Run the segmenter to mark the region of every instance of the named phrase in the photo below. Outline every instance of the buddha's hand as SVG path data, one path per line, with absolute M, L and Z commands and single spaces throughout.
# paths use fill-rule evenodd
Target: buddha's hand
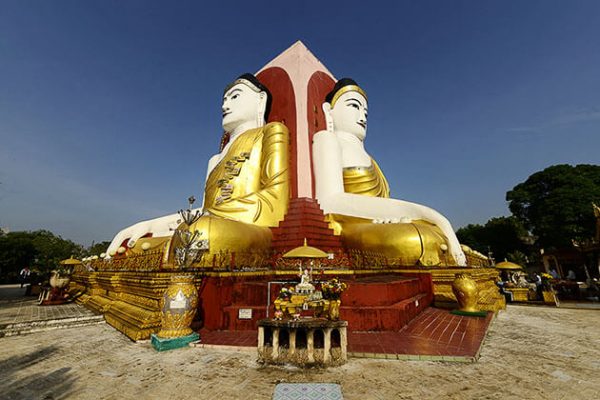
M 140 222 L 124 229 L 117 234 L 110 245 L 109 249 L 114 250 L 121 245 L 123 241 L 127 240 L 126 244 L 128 248 L 133 248 L 138 240 L 142 237 L 152 236 L 150 237 L 168 236 L 172 235 L 172 231 L 177 228 L 181 221 L 179 214 L 173 214 L 145 221 Z
M 453 258 L 456 260 L 458 266 L 459 265 L 466 265 L 466 257 L 463 251 L 457 251 L 452 253 Z
M 179 214 L 173 214 L 165 217 L 162 217 L 147 221 L 144 221 L 133 226 L 129 233 L 130 235 L 130 239 L 126 245 L 130 248 L 134 247 L 137 241 L 142 237 L 151 235 L 151 237 L 164 236 L 170 236 L 171 232 L 178 228 L 182 221 Z

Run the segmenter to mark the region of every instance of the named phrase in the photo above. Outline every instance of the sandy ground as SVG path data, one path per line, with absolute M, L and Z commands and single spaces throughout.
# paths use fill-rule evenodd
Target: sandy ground
M 600 399 L 600 310 L 572 310 L 541 307 L 511 306 L 501 313 L 493 323 L 483 347 L 480 360 L 471 364 L 412 361 L 352 359 L 344 366 L 325 370 L 303 370 L 280 367 L 262 367 L 256 363 L 255 351 L 189 348 L 160 353 L 155 352 L 148 343 L 134 343 L 107 325 L 66 329 L 0 339 L 0 399 L 270 399 L 276 384 L 280 382 L 324 382 L 341 383 L 344 399 Z

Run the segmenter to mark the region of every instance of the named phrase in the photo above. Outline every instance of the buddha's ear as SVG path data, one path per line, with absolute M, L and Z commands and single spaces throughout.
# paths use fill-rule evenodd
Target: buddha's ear
M 260 92 L 260 96 L 258 108 L 257 113 L 257 126 L 260 127 L 264 125 L 265 125 L 266 121 L 265 120 L 265 115 L 267 100 L 267 94 L 264 92 Z
M 322 103 L 322 108 L 324 113 L 326 125 L 326 128 L 328 132 L 332 132 L 334 131 L 334 127 L 332 115 L 331 111 L 332 111 L 330 103 L 326 102 Z

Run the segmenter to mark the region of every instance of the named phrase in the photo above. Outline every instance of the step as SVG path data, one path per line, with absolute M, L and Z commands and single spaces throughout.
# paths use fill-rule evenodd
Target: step
M 0 337 L 14 336 L 37 332 L 50 330 L 85 326 L 105 323 L 104 317 L 101 315 L 94 315 L 92 316 L 84 316 L 55 319 L 22 322 L 11 324 L 6 324 L 0 325 Z
M 390 306 L 405 299 L 413 297 L 418 294 L 427 292 L 428 288 L 424 287 L 418 278 L 404 277 L 403 278 L 387 279 L 362 279 L 348 282 L 349 286 L 348 290 L 343 299 L 344 306 L 360 306 L 364 307 L 375 306 Z
M 387 306 L 367 306 L 359 307 L 342 305 L 340 308 L 340 318 L 348 320 L 349 329 L 353 331 L 399 331 L 426 308 L 431 304 L 427 294 L 423 293 Z

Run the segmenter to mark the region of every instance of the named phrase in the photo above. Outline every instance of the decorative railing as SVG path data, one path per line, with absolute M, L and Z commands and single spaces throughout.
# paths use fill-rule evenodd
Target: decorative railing
M 190 271 L 254 271 L 274 269 L 279 270 L 297 270 L 299 259 L 290 259 L 281 257 L 282 254 L 265 251 L 234 252 L 226 251 L 221 251 L 215 254 L 204 253 L 189 267 L 184 269 Z M 104 271 L 171 271 L 179 269 L 175 264 L 165 262 L 165 253 L 162 249 L 122 257 L 118 256 L 108 259 L 98 259 L 86 262 L 76 267 L 75 272 Z M 376 270 L 402 267 L 421 268 L 412 264 L 409 259 L 387 257 L 380 253 L 351 248 L 347 253 L 342 251 L 335 252 L 332 258 L 323 258 L 315 261 L 315 267 L 325 270 L 332 269 L 365 269 Z M 489 260 L 467 254 L 467 266 L 485 268 L 491 266 Z M 445 264 L 433 268 L 446 268 Z
M 197 262 L 192 265 L 192 269 L 201 270 L 232 271 L 241 271 L 264 270 L 271 268 L 271 253 L 266 251 L 233 252 L 225 250 L 215 254 L 203 254 L 201 258 Z
M 468 254 L 465 254 L 468 266 L 475 267 L 487 268 L 492 266 L 491 263 L 490 259 L 481 257 L 466 253 Z
M 163 260 L 164 254 L 163 250 L 158 250 L 156 251 L 149 251 L 142 254 L 129 255 L 125 257 L 119 257 L 119 256 L 108 259 L 98 259 L 86 262 L 81 265 L 82 271 L 158 271 L 163 269 Z

